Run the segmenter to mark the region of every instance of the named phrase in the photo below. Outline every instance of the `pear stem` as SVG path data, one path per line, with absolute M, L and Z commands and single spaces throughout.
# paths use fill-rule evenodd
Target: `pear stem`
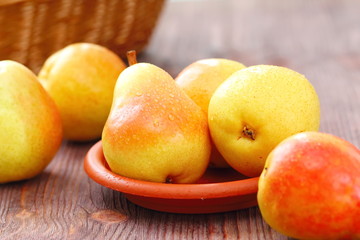
M 133 65 L 137 63 L 136 52 L 135 50 L 131 50 L 127 52 L 127 58 L 129 66 Z
M 173 183 L 173 178 L 170 176 L 169 175 L 166 179 L 166 183 Z
M 244 136 L 244 137 L 248 138 L 252 140 L 255 140 L 256 133 L 255 130 L 247 126 L 243 126 L 245 127 L 243 128 L 242 132 Z

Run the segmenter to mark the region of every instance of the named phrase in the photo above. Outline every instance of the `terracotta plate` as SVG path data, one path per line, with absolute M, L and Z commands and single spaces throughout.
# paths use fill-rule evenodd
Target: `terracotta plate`
M 258 178 L 247 178 L 231 169 L 208 169 L 202 178 L 195 184 L 178 184 L 158 183 L 143 181 L 132 179 L 115 174 L 109 168 L 104 157 L 102 149 L 101 140 L 89 150 L 86 156 L 84 166 L 86 172 L 93 180 L 102 185 L 125 194 L 126 198 L 130 201 L 140 206 L 154 210 L 175 213 L 210 213 L 230 211 L 251 207 L 257 205 L 256 197 L 258 185 Z

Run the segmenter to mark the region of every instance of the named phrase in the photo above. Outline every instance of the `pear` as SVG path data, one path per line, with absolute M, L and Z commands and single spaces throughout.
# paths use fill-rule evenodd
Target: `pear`
M 41 83 L 55 102 L 60 112 L 63 124 L 65 138 L 74 141 L 87 141 L 100 138 L 103 128 L 111 107 L 114 87 L 117 79 L 121 71 L 126 68 L 125 64 L 115 53 L 104 47 L 95 44 L 85 43 L 76 43 L 68 46 L 60 50 L 49 57 L 41 69 L 38 76 Z
M 130 66 L 121 73 L 117 81 L 114 92 L 113 104 L 102 134 L 103 153 L 110 168 L 114 173 L 130 178 L 155 182 L 180 183 L 192 183 L 198 180 L 203 174 L 208 166 L 211 147 L 206 115 L 197 104 L 192 101 L 176 84 L 173 78 L 166 72 L 157 66 L 147 63 L 135 63 Z M 133 55 L 129 54 L 129 62 L 136 62 Z
M 310 131 L 318 131 L 320 122 L 320 106 L 318 97 L 315 90 L 309 81 L 302 75 L 290 69 L 284 67 L 265 65 L 258 65 L 239 70 L 233 74 L 217 88 L 210 101 L 208 117 L 211 136 L 217 148 L 229 165 L 246 176 L 255 177 L 261 174 L 266 159 L 271 150 L 284 139 L 299 132 Z
M 259 190 L 257 196 L 260 210 L 264 220 L 273 228 L 283 234 L 296 239 L 360 239 L 360 150 L 349 142 L 333 135 L 317 132 L 305 132 L 291 136 L 280 143 L 269 155 L 266 161 L 265 166 L 259 180 Z
M 211 58 L 199 60 L 189 65 L 181 71 L 175 79 L 176 83 L 186 92 L 191 99 L 201 107 L 204 112 L 208 115 L 208 105 L 213 94 L 219 85 L 227 79 L 230 75 L 239 70 L 245 68 L 244 64 L 232 60 L 220 58 Z M 210 166 L 224 168 L 229 166 L 213 144 L 210 160 Z
M 239 70 L 240 70 L 246 67 L 243 64 L 232 60 L 220 58 L 211 58 L 207 59 L 202 59 L 194 62 L 183 69 L 178 75 L 175 79 L 176 83 L 183 89 L 194 102 L 198 104 L 207 115 L 208 113 L 208 106 L 211 98 L 213 94 L 220 84 L 226 80 L 230 75 Z
M 54 156 L 61 145 L 62 137 L 62 128 L 60 115 L 53 101 L 42 87 L 35 75 L 31 71 L 21 64 L 11 61 L 0 61 L 0 157 L 0 183 L 4 183 L 22 180 L 31 178 L 39 174 L 47 166 Z

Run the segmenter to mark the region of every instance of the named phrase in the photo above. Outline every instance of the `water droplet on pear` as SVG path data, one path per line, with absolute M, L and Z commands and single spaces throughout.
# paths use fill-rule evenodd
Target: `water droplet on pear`
M 169 120 L 171 120 L 171 121 L 175 119 L 175 117 L 171 114 L 168 115 Z

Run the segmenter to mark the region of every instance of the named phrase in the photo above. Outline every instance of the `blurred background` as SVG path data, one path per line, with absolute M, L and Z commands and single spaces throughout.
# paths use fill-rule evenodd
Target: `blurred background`
M 360 26 L 357 11 L 360 7 L 360 2 L 351 0 L 340 1 L 330 0 L 307 1 L 295 0 L 290 1 L 284 0 L 241 0 L 173 0 L 166 4 L 150 46 L 147 52 L 152 55 L 156 55 L 162 60 L 161 64 L 167 63 L 171 70 L 171 63 L 186 65 L 195 60 L 194 56 L 209 57 L 224 57 L 233 58 L 243 62 L 247 65 L 262 64 L 272 64 L 296 67 L 307 67 L 331 64 L 330 61 L 340 61 L 344 67 L 360 68 Z M 159 50 L 160 46 L 164 46 L 155 54 L 154 50 Z

